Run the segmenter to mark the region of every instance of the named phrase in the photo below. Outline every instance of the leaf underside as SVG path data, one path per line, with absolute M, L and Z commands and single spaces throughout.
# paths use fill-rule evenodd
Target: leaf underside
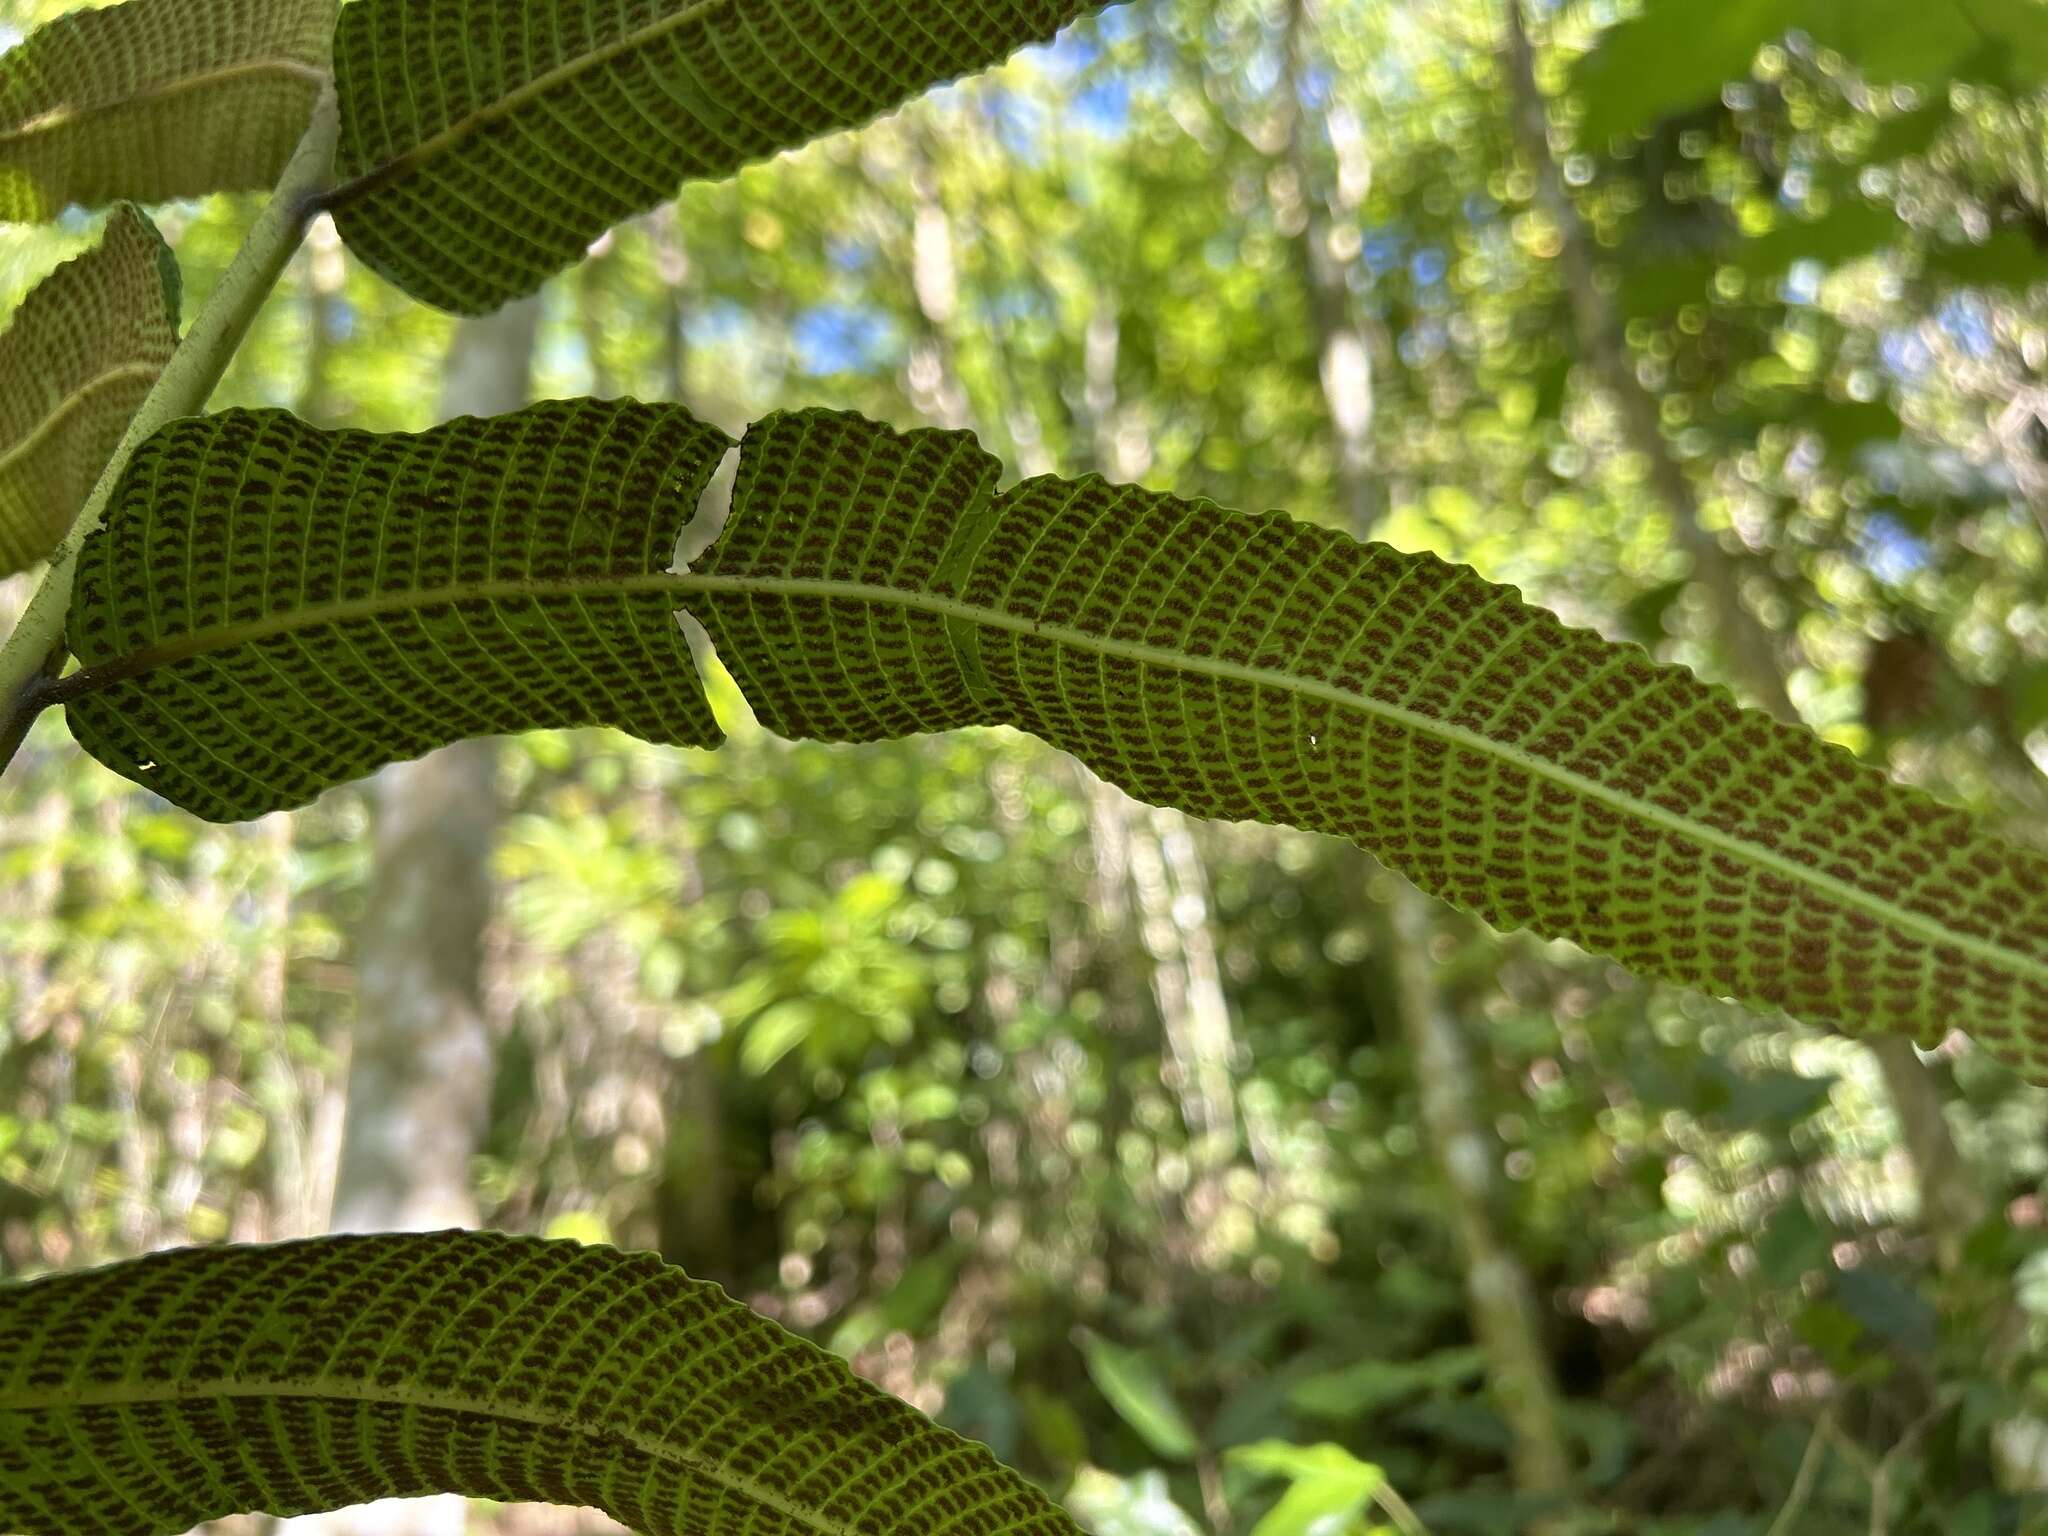
M 217 192 L 265 188 L 274 183 L 304 129 L 327 69 L 337 0 L 131 0 L 108 8 L 73 12 L 50 22 L 0 58 L 0 220 L 48 220 L 70 204 L 97 206 L 118 199 L 153 202 Z
M 730 439 L 679 410 L 559 403 L 488 421 L 465 417 L 418 437 L 313 429 L 285 413 L 231 411 L 178 423 L 144 442 L 117 492 L 118 510 L 82 550 L 67 641 L 84 666 L 141 655 L 148 672 L 70 707 L 72 732 L 91 754 L 201 816 L 230 821 L 305 802 L 324 789 L 457 739 L 535 728 L 609 724 L 670 745 L 713 745 L 720 739 L 667 592 L 623 590 L 621 582 L 660 573 Z M 181 645 L 201 653 L 176 662 Z
M 771 416 L 748 431 L 726 527 L 687 574 L 660 569 L 722 439 L 675 407 L 559 403 L 406 439 L 319 432 L 278 413 L 239 413 L 175 424 L 144 444 L 83 560 L 70 639 L 86 670 L 63 683 L 74 731 L 95 756 L 202 815 L 231 820 L 294 804 L 375 764 L 477 730 L 602 721 L 666 741 L 716 740 L 669 610 L 696 615 L 765 726 L 787 736 L 859 742 L 974 725 L 1015 725 L 1068 750 L 1132 795 L 1206 816 L 1253 819 L 1350 837 L 1426 889 L 1504 928 L 1572 939 L 1644 973 L 1878 1032 L 1975 1031 L 2029 1077 L 2048 1077 L 2048 859 L 2000 844 L 1965 815 L 1641 652 L 1571 628 L 1468 570 L 1271 514 L 1248 516 L 1098 479 L 1035 478 L 997 496 L 998 464 L 965 433 L 895 432 L 852 416 L 810 411 Z M 588 557 L 589 528 L 629 556 Z M 400 530 L 376 569 L 374 527 Z
M 125 204 L 111 214 L 97 246 L 57 268 L 29 294 L 0 338 L 0 575 L 11 575 L 50 554 L 67 532 L 140 404 L 175 351 L 180 297 L 176 264 L 146 215 Z
M 594 1506 L 650 1536 L 895 1536 L 1079 1536 L 1072 1523 L 990 1454 L 853 1374 L 843 1362 L 652 1256 L 485 1232 L 326 1237 L 271 1246 L 190 1248 L 0 1289 L 0 1529 L 32 1536 L 98 1531 L 171 1534 L 236 1512 L 311 1513 L 371 1499 L 440 1493 Z
M 483 313 L 537 288 L 614 223 L 666 201 L 684 180 L 723 177 L 751 162 L 833 130 L 860 124 L 934 84 L 993 65 L 1026 43 L 1041 41 L 1092 5 L 1086 0 L 485 0 L 360 0 L 344 9 L 334 46 L 342 118 L 337 191 L 328 201 L 344 239 L 365 262 L 416 297 L 454 312 Z

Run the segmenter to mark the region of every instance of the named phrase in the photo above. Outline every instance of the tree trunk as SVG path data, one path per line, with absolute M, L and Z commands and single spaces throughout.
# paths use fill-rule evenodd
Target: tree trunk
M 323 214 L 312 222 L 298 260 L 303 270 L 306 317 L 305 368 L 294 412 L 315 426 L 333 425 L 337 415 L 331 364 L 338 337 L 348 260 L 331 218 Z
M 656 273 L 661 286 L 661 301 L 657 310 L 663 322 L 663 343 L 660 350 L 662 399 L 689 404 L 687 316 L 686 294 L 691 272 L 688 250 L 680 225 L 680 214 L 669 204 L 648 219 L 655 256 Z
M 1801 723 L 1787 689 L 1777 642 L 1742 600 L 1740 570 L 1703 519 L 1693 483 L 1662 432 L 1659 403 L 1638 377 L 1618 314 L 1599 286 L 1591 240 L 1573 202 L 1551 144 L 1547 104 L 1536 77 L 1534 55 L 1518 0 L 1508 0 L 1505 68 L 1512 94 L 1515 137 L 1535 176 L 1537 202 L 1558 232 L 1564 276 L 1581 345 L 1609 389 L 1629 445 L 1650 467 L 1652 488 L 1693 560 L 1693 576 L 1708 592 L 1735 681 L 1760 705 L 1787 723 Z M 1941 1086 L 1908 1038 L 1880 1035 L 1869 1042 L 1882 1074 L 1916 1184 L 1922 1216 L 1941 1270 L 1950 1273 L 1959 1262 L 1967 1233 L 1988 1212 L 1988 1201 L 1954 1140 L 1945 1116 Z
M 1563 1492 L 1571 1487 L 1572 1463 L 1562 1426 L 1559 1398 L 1539 1311 L 1527 1276 L 1511 1247 L 1501 1241 L 1493 1217 L 1499 1145 L 1476 1112 L 1481 1096 L 1469 1056 L 1463 1024 L 1443 998 L 1430 955 L 1434 926 L 1434 903 L 1403 881 L 1388 904 L 1385 926 L 1400 1027 L 1411 1056 L 1425 1138 L 1448 1193 L 1463 1264 L 1469 1316 L 1487 1361 L 1489 1390 L 1511 1431 L 1516 1485 L 1529 1493 Z
M 423 1230 L 474 1225 L 480 1216 L 470 1187 L 470 1164 L 484 1134 L 493 1062 L 480 986 L 483 940 L 491 902 L 489 861 L 496 825 L 495 742 L 466 741 L 384 771 L 377 780 L 372 883 L 357 943 L 358 998 L 331 1230 Z M 497 414 L 526 404 L 539 303 L 526 299 L 490 317 L 462 322 L 447 354 L 442 416 Z M 291 1522 L 299 1536 L 373 1532 L 378 1536 L 460 1536 L 467 1520 L 467 1501 L 450 1496 L 389 1502 Z
M 1534 54 L 1522 19 L 1521 0 L 1508 0 L 1506 69 L 1511 93 L 1513 138 L 1534 173 L 1537 205 L 1557 230 L 1565 283 L 1580 345 L 1609 392 L 1629 447 L 1649 464 L 1652 491 L 1665 508 L 1677 538 L 1693 559 L 1693 577 L 1708 591 L 1736 682 L 1760 705 L 1788 723 L 1800 721 L 1789 697 L 1775 639 L 1743 602 L 1739 570 L 1706 524 L 1692 481 L 1663 434 L 1659 403 L 1638 377 L 1618 312 L 1599 286 L 1591 238 L 1577 210 L 1551 146 L 1548 107 L 1535 74 Z
M 1374 923 L 1385 950 L 1399 1026 L 1411 1060 L 1426 1145 L 1448 1195 L 1462 1259 L 1468 1316 L 1487 1361 L 1489 1389 L 1510 1430 L 1516 1486 L 1529 1493 L 1558 1493 L 1571 1487 L 1572 1463 L 1539 1309 L 1526 1273 L 1494 1222 L 1495 1172 L 1501 1152 L 1480 1108 L 1484 1093 L 1471 1064 L 1465 1026 L 1445 999 L 1430 955 L 1437 905 L 1405 880 L 1390 875 L 1395 890 Z M 1372 357 L 1368 337 L 1352 318 L 1349 295 L 1323 241 L 1327 230 L 1305 207 L 1297 212 L 1296 265 L 1302 281 L 1335 459 L 1339 504 L 1357 537 L 1370 537 L 1386 506 L 1372 462 Z M 1283 148 L 1297 193 L 1307 202 L 1309 182 L 1298 83 L 1307 26 L 1307 0 L 1290 0 L 1280 111 L 1288 115 Z M 1329 220 L 1355 220 L 1365 178 L 1363 167 L 1344 167 Z
M 388 770 L 377 785 L 374 874 L 358 945 L 358 1015 L 353 1037 L 347 1108 L 332 1227 L 339 1231 L 421 1230 L 474 1225 L 479 1216 L 469 1190 L 469 1161 L 481 1137 L 488 1098 L 491 1054 L 480 1002 L 481 940 L 489 908 L 488 860 L 494 831 L 493 743 L 472 740 Z
M 480 1140 L 488 1101 L 490 1056 L 480 989 L 482 939 L 490 908 L 489 858 L 495 831 L 494 742 L 465 741 L 385 771 L 378 779 L 373 879 L 357 949 L 358 1007 L 333 1225 L 336 1230 L 422 1229 L 474 1224 L 478 1214 L 469 1190 L 469 1162 Z M 442 417 L 498 414 L 525 404 L 538 309 L 530 299 L 486 319 L 462 322 L 449 351 L 442 401 Z

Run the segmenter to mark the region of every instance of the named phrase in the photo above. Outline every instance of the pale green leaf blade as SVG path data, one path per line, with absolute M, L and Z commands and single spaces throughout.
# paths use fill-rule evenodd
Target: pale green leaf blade
M 1268 1439 L 1232 1447 L 1226 1454 L 1228 1463 L 1258 1475 L 1286 1477 L 1291 1480 L 1343 1477 L 1375 1487 L 1384 1481 L 1383 1471 L 1377 1465 L 1361 1461 L 1339 1445 L 1327 1441 L 1304 1445 L 1278 1439 Z
M 994 65 L 1027 43 L 1042 41 L 1099 0 L 633 0 L 602 6 L 584 0 L 361 0 L 345 9 L 337 36 L 335 66 L 343 120 L 337 170 L 343 182 L 328 203 L 347 242 L 364 261 L 416 297 L 449 310 L 479 314 L 530 291 L 575 260 L 611 225 L 666 200 L 684 180 L 717 177 L 833 130 L 860 124 L 935 84 Z
M 1477 1346 L 1442 1350 L 1415 1361 L 1365 1358 L 1347 1366 L 1310 1376 L 1296 1383 L 1288 1392 L 1288 1402 L 1303 1412 L 1322 1417 L 1350 1419 L 1374 1413 L 1420 1393 L 1449 1390 L 1484 1374 L 1486 1356 Z
M 139 406 L 175 350 L 180 299 L 177 265 L 147 216 L 125 204 L 110 215 L 98 245 L 56 269 L 26 297 L 0 341 L 0 574 L 12 574 L 49 555 L 65 535 Z
M 1347 1478 L 1303 1479 L 1292 1484 L 1251 1530 L 1250 1536 L 1342 1536 L 1353 1528 L 1353 1519 L 1369 1507 L 1374 1485 Z
M 1291 1485 L 1252 1530 L 1251 1536 L 1312 1536 L 1318 1532 L 1341 1532 L 1368 1507 L 1386 1481 L 1383 1470 L 1329 1441 L 1303 1447 L 1276 1439 L 1232 1448 L 1227 1455 L 1231 1464 L 1255 1473 L 1287 1477 Z
M 337 0 L 128 0 L 123 5 L 67 13 L 0 57 L 0 220 L 48 220 L 69 204 L 96 206 L 120 199 L 148 202 L 272 186 L 301 136 L 327 73 Z
M 1248 516 L 1104 481 L 1037 478 L 994 496 L 997 464 L 964 433 L 894 433 L 851 416 L 808 411 L 768 417 L 747 434 L 729 525 L 683 585 L 706 590 L 686 596 L 764 725 L 784 735 L 853 741 L 978 724 L 1013 724 L 1068 750 L 1131 794 L 1205 816 L 1279 823 L 1350 837 L 1427 890 L 1504 928 L 1567 938 L 1643 973 L 1837 1022 L 1852 1032 L 1895 1031 L 1934 1041 L 1952 1026 L 1970 1029 L 2032 1079 L 2048 1079 L 2048 858 L 1999 843 L 1970 817 L 1642 652 L 1569 627 L 1469 570 L 1272 515 Z
M 1118 1414 L 1155 1454 L 1170 1460 L 1191 1460 L 1200 1449 L 1199 1437 L 1180 1408 L 1162 1372 L 1151 1360 L 1091 1331 L 1084 1331 L 1080 1341 L 1085 1364 L 1092 1380 Z
M 308 1513 L 377 1498 L 437 1493 L 594 1506 L 649 1536 L 996 1536 L 1079 1536 L 1049 1500 L 989 1454 L 852 1373 L 845 1363 L 650 1255 L 482 1232 L 327 1237 L 272 1246 L 190 1248 L 0 1289 L 0 1530 L 35 1536 L 102 1530 L 171 1534 L 235 1512 Z
M 487 422 L 467 417 L 419 435 L 318 431 L 279 411 L 233 411 L 178 423 L 146 440 L 123 476 L 102 530 L 84 545 L 67 635 L 83 667 L 108 666 L 115 681 L 68 706 L 72 731 L 92 755 L 199 814 L 224 821 L 256 817 L 458 738 L 534 728 L 611 724 L 658 742 L 710 746 L 720 738 L 659 575 L 730 439 L 674 408 L 559 401 Z

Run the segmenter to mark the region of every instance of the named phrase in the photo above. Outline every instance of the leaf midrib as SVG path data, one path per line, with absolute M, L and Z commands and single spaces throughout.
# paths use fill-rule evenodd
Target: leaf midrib
M 679 29 L 691 21 L 730 7 L 735 0 L 690 0 L 678 10 L 564 62 L 496 98 L 477 107 L 402 152 L 372 166 L 334 188 L 322 198 L 321 206 L 332 213 L 426 164 L 497 121 L 507 118 L 551 91 Z
M 1043 639 L 1139 663 L 1287 691 L 1374 716 L 1446 743 L 1492 757 L 1632 817 L 1820 892 L 1933 944 L 1953 946 L 2008 971 L 2048 984 L 2048 961 L 1946 926 L 1936 919 L 1892 903 L 1820 869 L 1607 785 L 1490 736 L 1316 679 L 1108 637 L 945 597 L 869 583 L 793 577 L 663 574 L 485 582 L 381 594 L 302 607 L 246 623 L 202 629 L 83 668 L 50 686 L 48 700 L 61 703 L 178 662 L 320 625 L 466 601 L 569 596 L 620 596 L 661 592 L 685 600 L 691 593 L 845 599 L 902 608 Z
M 624 1442 L 654 1459 L 683 1466 L 734 1494 L 774 1509 L 824 1536 L 850 1536 L 855 1528 L 825 1519 L 814 1511 L 725 1468 L 717 1462 L 660 1439 L 616 1425 L 592 1422 L 568 1413 L 552 1413 L 456 1394 L 387 1387 L 369 1383 L 199 1379 L 143 1383 L 96 1383 L 84 1388 L 67 1387 L 0 1394 L 0 1412 L 48 1413 L 80 1408 L 181 1404 L 210 1399 L 292 1400 L 390 1405 L 433 1410 L 553 1430 L 566 1430 Z
M 59 105 L 11 127 L 0 128 L 0 150 L 76 124 L 129 109 L 156 104 L 189 91 L 217 87 L 246 76 L 276 75 L 289 78 L 295 77 L 316 88 L 327 82 L 327 72 L 315 65 L 287 57 L 243 61 L 150 84 L 118 96 L 76 105 Z

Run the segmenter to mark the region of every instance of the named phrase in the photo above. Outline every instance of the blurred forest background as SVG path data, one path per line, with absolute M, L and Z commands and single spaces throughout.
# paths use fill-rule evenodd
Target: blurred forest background
M 259 824 L 208 828 L 100 769 L 45 720 L 0 793 L 0 1271 L 13 1277 L 176 1245 L 370 1227 L 476 1224 L 654 1249 L 800 1331 L 1044 1482 L 1098 1536 L 1352 1536 L 1368 1532 L 2048 1532 L 2048 1105 L 1963 1040 L 1874 1050 L 1449 915 L 1338 842 L 1150 810 L 1025 737 L 992 732 L 849 750 L 766 738 L 726 684 L 729 748 L 684 754 L 592 732 L 463 745 Z M 2048 789 L 2048 11 L 2033 0 L 1531 0 L 1133 0 L 1006 66 L 620 227 L 537 300 L 461 326 L 402 299 L 317 226 L 220 395 L 381 430 L 576 393 L 681 401 L 730 429 L 773 407 L 817 403 L 974 430 L 1016 473 L 1093 471 L 1245 509 L 1275 508 L 1472 564 L 1581 624 L 1637 641 L 2040 843 Z M 435 1503 L 325 1520 L 344 1531 L 589 1532 L 594 1515 Z M 190 290 L 218 276 L 252 205 L 228 199 L 165 211 Z M 93 234 L 82 218 L 0 238 L 0 300 L 10 303 Z M 0 46 L 63 6 L 0 0 Z

